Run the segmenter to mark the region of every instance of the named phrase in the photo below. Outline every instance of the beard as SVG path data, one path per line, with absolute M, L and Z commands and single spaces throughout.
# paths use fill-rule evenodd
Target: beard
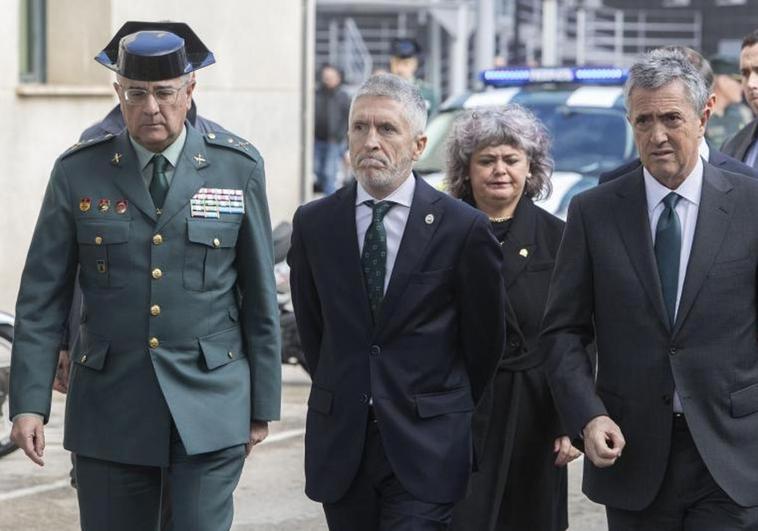
M 367 189 L 382 190 L 392 189 L 395 186 L 399 185 L 410 173 L 413 160 L 410 154 L 406 154 L 394 165 L 390 165 L 390 163 L 386 158 L 379 156 L 367 156 L 359 157 L 356 163 L 352 165 L 354 174 L 363 187 Z M 375 161 L 384 166 L 382 167 L 373 166 L 367 167 L 361 166 L 365 160 Z

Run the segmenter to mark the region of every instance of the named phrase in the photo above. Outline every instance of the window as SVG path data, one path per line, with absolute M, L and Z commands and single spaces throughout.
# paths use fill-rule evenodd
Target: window
M 20 40 L 19 47 L 20 55 L 19 59 L 20 75 L 20 81 L 28 83 L 46 83 L 46 0 L 21 0 L 20 9 Z

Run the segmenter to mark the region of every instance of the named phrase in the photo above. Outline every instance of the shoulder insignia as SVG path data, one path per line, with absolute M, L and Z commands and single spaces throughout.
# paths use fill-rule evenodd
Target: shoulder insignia
M 256 162 L 260 161 L 260 155 L 256 148 L 249 142 L 240 137 L 228 132 L 209 132 L 204 135 L 205 142 L 210 145 L 222 147 L 240 152 Z
M 110 140 L 116 137 L 110 133 L 105 134 L 105 135 L 80 141 L 68 148 L 61 156 L 61 158 L 67 157 L 77 152 L 85 149 L 92 146 L 97 145 Z

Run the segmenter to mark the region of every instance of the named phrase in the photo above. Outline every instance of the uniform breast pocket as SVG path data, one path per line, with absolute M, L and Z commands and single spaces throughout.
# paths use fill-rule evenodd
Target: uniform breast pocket
M 129 220 L 77 220 L 77 238 L 79 246 L 79 260 L 83 284 L 88 284 L 101 288 L 121 288 L 127 285 L 129 272 L 131 268 L 131 261 L 129 249 L 130 231 L 131 224 Z
M 236 278 L 234 271 L 235 249 L 240 223 L 202 219 L 189 219 L 187 223 L 187 243 L 185 249 L 185 255 L 183 275 L 183 284 L 186 289 L 194 291 L 204 291 L 221 288 L 226 282 L 233 282 Z

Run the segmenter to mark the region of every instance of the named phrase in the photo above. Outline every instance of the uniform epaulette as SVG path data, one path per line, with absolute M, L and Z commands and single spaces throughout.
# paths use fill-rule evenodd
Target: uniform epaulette
M 203 135 L 207 144 L 223 147 L 237 151 L 245 155 L 256 162 L 260 162 L 261 157 L 257 149 L 249 142 L 229 132 L 210 132 Z
M 112 139 L 116 136 L 108 132 L 105 135 L 81 141 L 80 141 L 73 145 L 64 152 L 61 156 L 62 159 L 69 156 L 72 154 L 87 148 L 104 142 Z

